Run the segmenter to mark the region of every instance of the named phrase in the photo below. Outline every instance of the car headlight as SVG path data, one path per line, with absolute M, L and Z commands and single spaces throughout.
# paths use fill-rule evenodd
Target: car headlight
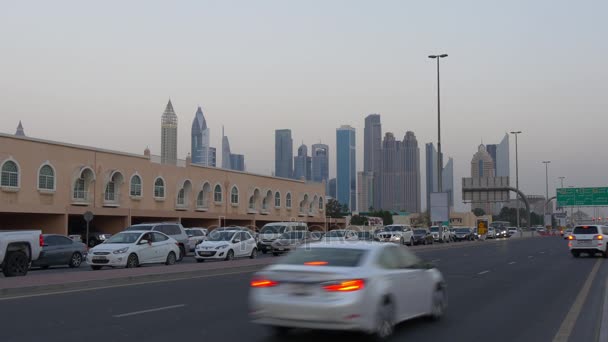
M 228 244 L 224 244 L 226 245 L 221 245 L 217 247 L 216 246 L 216 250 L 218 250 L 223 249 L 228 247 Z
M 113 251 L 113 254 L 123 254 L 127 252 L 129 248 L 130 247 L 127 247 L 123 248 Z

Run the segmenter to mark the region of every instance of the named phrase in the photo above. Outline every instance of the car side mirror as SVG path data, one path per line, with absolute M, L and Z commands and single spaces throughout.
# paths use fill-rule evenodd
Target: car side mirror
M 242 241 L 239 239 L 235 239 L 234 238 L 233 243 L 239 243 Z
M 139 244 L 141 245 L 149 243 L 149 241 L 147 240 L 140 240 Z

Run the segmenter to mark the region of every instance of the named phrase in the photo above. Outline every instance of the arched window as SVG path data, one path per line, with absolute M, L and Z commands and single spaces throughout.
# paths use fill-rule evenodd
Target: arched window
M 87 198 L 87 190 L 85 186 L 85 179 L 83 178 L 78 178 L 75 182 L 73 192 L 73 198 L 75 199 L 82 200 L 86 200 Z
M 209 183 L 205 183 L 202 189 L 199 193 L 197 197 L 197 208 L 207 208 L 211 191 L 211 189 Z
M 131 177 L 130 188 L 130 196 L 135 197 L 141 197 L 142 195 L 142 181 L 140 176 L 138 175 L 134 175 Z
M 231 192 L 231 204 L 238 204 L 239 202 L 239 192 L 237 187 L 235 186 L 233 186 Z
M 291 193 L 288 193 L 286 196 L 286 208 L 291 208 L 292 206 L 292 202 Z
M 185 205 L 185 189 L 183 188 L 179 190 L 177 198 L 177 204 L 180 205 Z
M 222 200 L 222 189 L 220 185 L 219 184 L 215 186 L 214 191 L 214 201 L 217 202 L 221 202 Z
M 107 184 L 106 186 L 104 198 L 107 201 L 115 201 L 116 198 L 115 193 L 115 182 L 112 180 L 110 180 Z
M 319 200 L 318 206 L 319 210 L 323 210 L 324 208 L 324 202 L 322 197 L 320 197 Z
M 1 174 L 0 186 L 7 187 L 11 187 L 15 188 L 19 187 L 19 169 L 17 165 L 14 161 L 8 160 L 2 165 Z
M 164 198 L 165 196 L 165 187 L 163 179 L 159 177 L 159 178 L 156 179 L 154 185 L 154 197 L 157 198 Z
M 53 168 L 49 165 L 43 165 L 39 171 L 38 188 L 41 190 L 48 190 L 52 191 L 55 190 L 55 177 Z
M 275 195 L 275 207 L 277 207 L 277 208 L 281 206 L 281 196 L 279 192 L 276 192 Z
M 249 200 L 249 209 L 255 210 L 255 197 L 252 195 Z

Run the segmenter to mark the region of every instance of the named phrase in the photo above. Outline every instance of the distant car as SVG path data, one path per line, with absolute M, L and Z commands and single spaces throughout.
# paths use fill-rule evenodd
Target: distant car
M 471 228 L 462 227 L 460 228 L 454 228 L 455 237 L 455 241 L 471 241 L 475 240 L 475 237 Z
M 181 261 L 186 254 L 189 242 L 189 238 L 185 231 L 184 227 L 180 223 L 170 222 L 165 222 L 161 223 L 146 223 L 133 225 L 124 230 L 127 231 L 158 231 L 174 239 L 178 242 L 180 251 L 177 261 Z
M 352 230 L 349 230 L 340 229 L 336 230 L 332 230 L 326 233 L 324 237 L 323 236 L 323 241 L 356 241 L 358 240 L 358 236 L 356 232 Z
M 174 239 L 163 233 L 156 231 L 143 230 L 139 231 L 135 230 L 129 230 L 117 234 L 113 236 L 105 242 L 89 250 L 87 257 L 87 262 L 93 270 L 99 270 L 104 266 L 133 268 L 144 264 L 159 263 L 164 263 L 167 265 L 174 265 L 180 252 L 179 243 Z
M 414 245 L 422 245 L 433 244 L 434 240 L 432 235 L 429 230 L 422 228 L 414 228 L 413 231 L 413 235 Z
M 563 236 L 565 238 L 563 239 L 568 239 L 568 238 L 572 233 L 573 229 L 569 228 L 570 229 L 566 229 Z
M 398 224 L 394 224 L 385 226 L 383 230 L 377 234 L 378 241 L 400 243 L 406 245 L 411 245 L 413 242 L 413 233 L 411 227 L 406 225 Z
M 374 236 L 373 232 L 369 231 L 358 231 L 357 234 L 359 240 L 364 241 L 372 241 L 374 240 Z
M 377 340 L 387 340 L 393 335 L 395 324 L 417 317 L 428 316 L 438 320 L 447 308 L 447 287 L 442 273 L 429 263 L 422 261 L 408 249 L 392 244 L 360 241 L 345 243 L 335 241 L 300 247 L 271 265 L 254 274 L 250 282 L 249 309 L 251 320 L 255 323 L 267 326 L 284 341 L 290 340 L 285 335 L 292 328 L 345 331 L 356 331 L 372 335 Z
M 497 238 L 497 235 L 496 231 L 494 227 L 488 227 L 486 237 L 488 239 L 493 239 Z
M 496 238 L 507 238 L 511 236 L 508 233 L 507 227 L 494 227 Z
M 430 231 L 433 236 L 435 242 L 442 242 L 442 243 L 446 242 L 450 243 L 450 234 L 448 228 L 444 226 L 431 226 Z
M 274 222 L 266 224 L 262 227 L 259 233 L 258 245 L 258 249 L 265 254 L 271 251 L 272 247 L 272 243 L 284 233 L 294 231 L 308 231 L 308 227 L 307 223 L 301 222 Z
M 283 234 L 277 239 L 272 243 L 272 254 L 276 256 L 294 249 L 301 245 L 306 243 L 315 242 L 319 240 L 318 238 L 307 231 L 291 231 Z
M 185 228 L 185 231 L 188 236 L 189 240 L 188 245 L 188 251 L 190 252 L 194 252 L 196 245 L 200 243 L 206 239 L 207 231 L 207 229 L 201 228 Z
M 257 244 L 254 237 L 247 231 L 238 229 L 228 230 L 212 231 L 209 235 L 207 240 L 197 245 L 195 251 L 195 258 L 197 262 L 203 262 L 206 260 L 232 260 L 241 257 L 248 257 L 252 259 L 257 258 Z
M 515 227 L 509 227 L 508 229 L 508 233 L 511 237 L 512 236 L 518 233 L 519 232 L 517 228 Z
M 68 266 L 71 268 L 79 268 L 87 254 L 87 246 L 83 243 L 79 241 L 75 241 L 63 235 L 51 234 L 43 234 L 43 246 L 39 258 L 32 262 L 32 267 L 39 267 L 45 269 L 51 266 Z
M 579 257 L 581 253 L 586 253 L 592 256 L 598 253 L 602 254 L 604 258 L 608 258 L 608 250 L 607 246 L 608 240 L 608 226 L 596 225 L 587 225 L 583 226 L 576 226 L 568 238 L 569 242 L 568 245 L 571 252 L 574 257 Z

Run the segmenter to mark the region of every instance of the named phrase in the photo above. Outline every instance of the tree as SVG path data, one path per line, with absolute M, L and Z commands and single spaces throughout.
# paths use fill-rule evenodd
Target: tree
M 476 208 L 472 211 L 477 217 L 484 216 L 486 214 L 484 210 L 480 208 Z
M 368 223 L 368 219 L 366 216 L 354 215 L 351 219 L 351 225 L 362 226 L 366 225 Z
M 374 217 L 380 217 L 383 219 L 383 223 L 384 225 L 388 225 L 393 224 L 392 212 L 380 210 L 378 211 L 374 211 L 369 213 L 369 216 Z
M 343 209 L 344 209 L 344 206 L 334 199 L 330 199 L 327 203 L 325 208 L 327 216 L 333 218 L 341 218 L 345 217 Z

